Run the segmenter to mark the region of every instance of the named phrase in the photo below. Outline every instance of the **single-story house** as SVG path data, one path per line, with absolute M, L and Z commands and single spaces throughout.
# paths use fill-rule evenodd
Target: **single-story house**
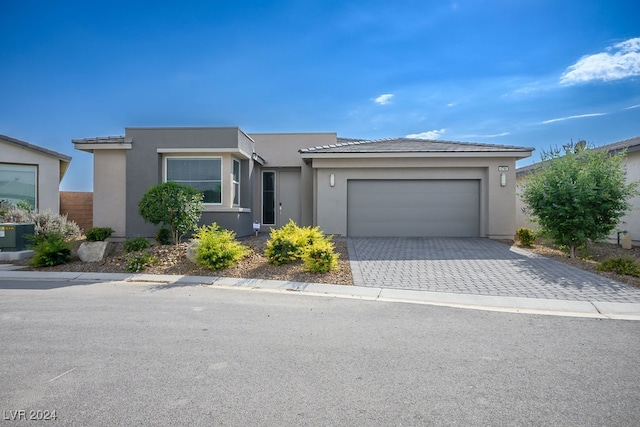
M 59 213 L 59 186 L 72 160 L 69 156 L 4 135 L 0 135 L 0 200 L 5 200 L 15 203 L 21 201 L 25 201 L 29 203 L 35 208 L 41 211 L 49 210 L 55 213 Z
M 252 234 L 253 222 L 259 222 L 263 231 L 284 225 L 291 219 L 301 225 L 317 225 L 326 233 L 347 236 L 477 236 L 497 239 L 512 238 L 515 231 L 515 161 L 530 156 L 533 149 L 514 146 L 399 138 L 368 140 L 340 138 L 334 133 L 246 133 L 236 127 L 215 127 L 211 128 L 127 128 L 123 136 L 76 139 L 72 141 L 76 149 L 94 153 L 94 226 L 111 226 L 115 231 L 113 237 L 154 236 L 158 228 L 144 222 L 137 212 L 138 202 L 151 186 L 168 180 L 195 186 L 205 194 L 202 224 L 214 222 L 242 236 Z
M 626 151 L 626 157 L 624 161 L 627 182 L 635 182 L 640 181 L 640 137 L 636 137 L 593 148 L 596 150 L 606 151 L 611 154 L 616 154 L 622 151 Z M 621 219 L 618 227 L 609 237 L 609 242 L 617 242 L 618 238 L 618 232 L 630 233 L 633 245 L 640 245 L 640 195 L 630 199 L 631 211 Z M 521 199 L 518 192 L 516 204 L 516 223 L 517 227 L 526 227 L 535 229 L 539 226 L 531 220 L 525 204 Z M 537 163 L 516 169 L 516 176 L 518 187 L 521 187 L 527 174 L 532 173 L 539 164 Z

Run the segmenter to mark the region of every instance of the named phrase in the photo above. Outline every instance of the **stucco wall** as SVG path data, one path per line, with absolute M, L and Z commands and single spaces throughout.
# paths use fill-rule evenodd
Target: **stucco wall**
M 93 212 L 93 226 L 98 227 L 111 227 L 114 231 L 111 238 L 126 238 L 127 202 L 126 198 L 128 192 L 126 150 L 94 150 L 94 189 Z
M 300 201 L 300 224 L 307 226 L 314 225 L 313 172 L 311 166 L 303 161 L 299 152 L 300 149 L 326 145 L 335 144 L 337 139 L 337 133 L 251 133 L 250 137 L 255 141 L 255 149 L 258 154 L 265 159 L 265 164 L 260 170 L 278 170 L 278 168 L 295 167 L 301 170 L 300 181 L 301 194 L 299 195 Z M 254 220 L 261 221 L 262 197 L 259 184 L 254 196 Z M 260 180 L 258 175 L 256 183 Z
M 253 151 L 246 152 L 253 143 L 238 127 L 223 128 L 126 128 L 126 137 L 132 139 L 132 149 L 126 152 L 126 175 L 128 183 L 126 198 L 127 213 L 126 236 L 144 236 L 151 237 L 156 234 L 159 227 L 144 222 L 137 212 L 138 202 L 152 186 L 163 182 L 164 157 L 169 156 L 184 156 L 188 157 L 211 156 L 222 158 L 222 205 L 206 206 L 200 224 L 208 224 L 216 220 L 221 225 L 241 235 L 245 235 L 251 232 L 251 202 L 253 170 L 253 162 L 243 157 L 239 152 L 239 148 L 249 157 Z M 241 207 L 232 207 L 232 186 L 231 182 L 232 170 L 231 161 L 232 157 L 241 160 Z
M 37 165 L 37 195 L 36 208 L 41 211 L 49 210 L 55 213 L 59 213 L 59 196 L 60 174 L 60 159 L 43 153 L 0 141 L 0 162 L 28 165 Z
M 347 235 L 347 181 L 351 179 L 477 179 L 481 181 L 480 208 L 480 236 L 499 239 L 512 238 L 515 232 L 515 158 L 422 158 L 322 159 L 314 158 L 313 162 L 317 199 L 315 204 L 316 222 L 325 233 Z M 500 173 L 497 166 L 508 166 L 507 184 L 504 188 L 500 184 Z M 335 174 L 335 186 L 331 188 L 329 176 Z

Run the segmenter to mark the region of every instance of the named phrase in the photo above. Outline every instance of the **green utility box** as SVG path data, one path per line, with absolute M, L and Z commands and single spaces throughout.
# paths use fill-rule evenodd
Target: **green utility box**
M 26 247 L 30 242 L 27 237 L 34 234 L 34 224 L 12 223 L 0 223 L 0 251 L 5 252 L 14 252 L 26 250 Z

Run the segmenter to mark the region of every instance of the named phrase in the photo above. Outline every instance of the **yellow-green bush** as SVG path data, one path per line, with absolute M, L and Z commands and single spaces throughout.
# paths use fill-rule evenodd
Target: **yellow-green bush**
M 314 273 L 324 273 L 337 268 L 338 253 L 336 255 L 334 245 L 328 237 L 322 240 L 317 240 L 307 247 L 302 255 L 302 259 L 307 270 Z
M 516 236 L 518 240 L 522 246 L 530 246 L 534 244 L 536 239 L 536 235 L 535 231 L 529 228 L 522 227 L 517 229 Z
M 235 238 L 235 233 L 229 230 L 223 229 L 214 222 L 213 224 L 199 228 L 194 237 L 197 241 L 196 250 L 196 258 L 199 265 L 215 270 L 222 270 L 234 265 L 249 253 L 249 248 L 241 244 Z
M 266 244 L 267 248 L 265 254 L 269 262 L 275 265 L 282 265 L 302 258 L 305 249 L 317 241 L 325 240 L 324 234 L 320 231 L 318 227 L 300 227 L 291 219 L 286 225 L 278 229 L 272 229 L 270 233 L 270 237 Z

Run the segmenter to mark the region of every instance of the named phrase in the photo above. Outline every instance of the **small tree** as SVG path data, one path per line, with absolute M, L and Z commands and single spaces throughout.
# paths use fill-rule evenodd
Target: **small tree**
M 542 231 L 553 239 L 555 243 L 565 245 L 569 248 L 571 258 L 575 258 L 576 248 L 583 245 L 589 240 L 595 241 L 603 239 L 613 231 L 621 218 L 629 209 L 628 198 L 636 194 L 637 183 L 626 184 L 624 171 L 622 164 L 625 153 L 610 155 L 606 152 L 585 148 L 585 142 L 564 146 L 564 154 L 558 149 L 543 153 L 541 166 L 530 175 L 525 183 L 522 198 L 541 227 Z
M 142 218 L 147 222 L 156 225 L 161 224 L 165 225 L 171 229 L 172 237 L 175 244 L 178 244 L 183 236 L 188 232 L 196 230 L 202 213 L 203 205 L 203 195 L 194 188 L 173 182 L 168 182 L 152 186 L 138 203 L 138 211 Z

